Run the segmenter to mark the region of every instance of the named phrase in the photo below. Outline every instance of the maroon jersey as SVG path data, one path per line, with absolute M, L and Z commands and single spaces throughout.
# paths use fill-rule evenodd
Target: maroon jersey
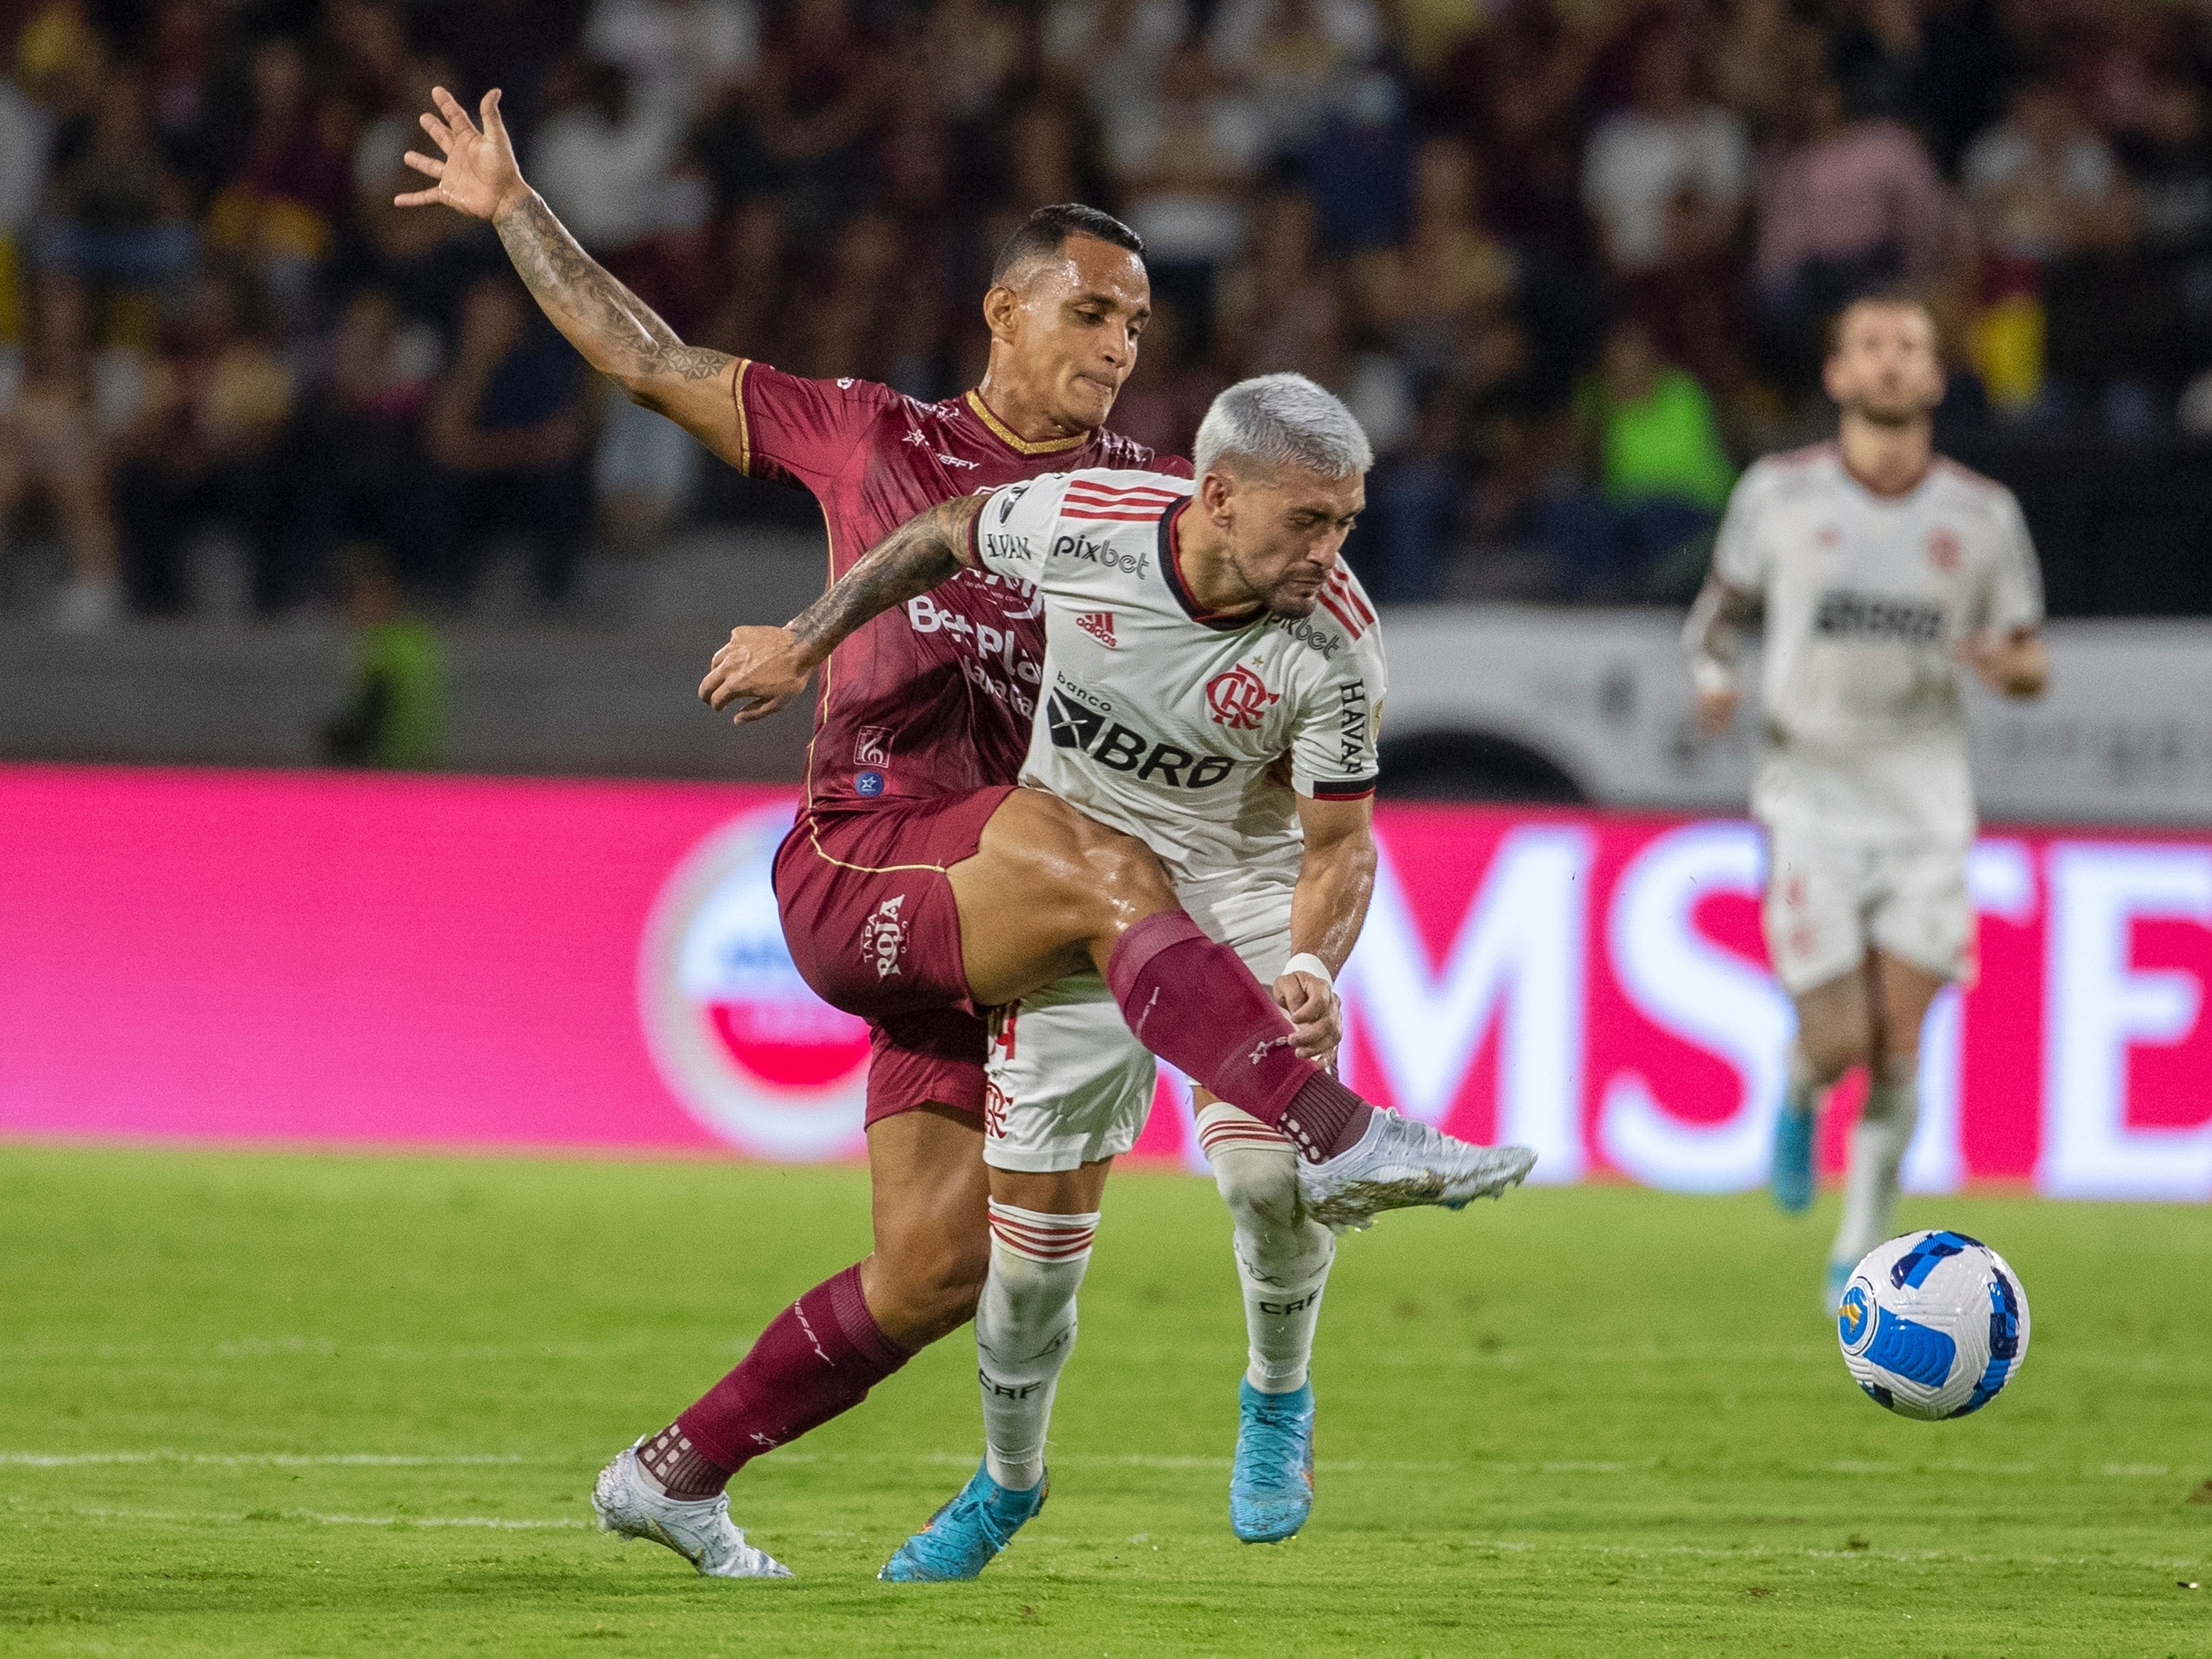
M 1042 607 L 1033 588 L 998 576 L 966 570 L 939 588 L 872 621 L 836 647 L 826 665 L 809 757 L 806 797 L 810 810 L 835 810 L 881 799 L 911 799 L 1015 782 L 1029 745 L 1044 653 Z M 739 362 L 734 384 L 741 465 L 749 474 L 803 485 L 817 497 L 827 521 L 833 583 L 893 529 L 936 502 L 1042 474 L 1091 467 L 1169 471 L 1188 477 L 1188 465 L 1103 431 L 1050 443 L 1026 443 L 997 420 L 975 393 L 928 404 L 866 380 L 805 380 L 754 362 Z

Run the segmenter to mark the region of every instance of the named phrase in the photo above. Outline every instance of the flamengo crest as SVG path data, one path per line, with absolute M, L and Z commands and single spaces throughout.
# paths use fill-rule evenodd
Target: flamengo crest
M 1267 708 L 1280 700 L 1279 695 L 1268 690 L 1259 675 L 1249 667 L 1241 664 L 1208 681 L 1205 695 L 1212 720 L 1233 730 L 1256 730 L 1261 726 Z

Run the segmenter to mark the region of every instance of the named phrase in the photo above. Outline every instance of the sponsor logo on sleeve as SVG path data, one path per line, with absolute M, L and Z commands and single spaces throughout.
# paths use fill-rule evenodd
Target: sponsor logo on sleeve
M 1148 571 L 1149 560 L 1144 553 L 1121 550 L 1109 543 L 1094 540 L 1079 533 L 1069 532 L 1060 535 L 1053 544 L 1052 556 L 1095 564 L 1141 577 Z
M 1338 722 L 1340 754 L 1340 768 L 1346 776 L 1365 770 L 1370 738 L 1369 701 L 1364 679 L 1339 686 Z
M 1280 694 L 1269 690 L 1257 672 L 1241 663 L 1209 681 L 1204 690 L 1212 720 L 1232 730 L 1258 730 L 1269 707 L 1280 701 Z

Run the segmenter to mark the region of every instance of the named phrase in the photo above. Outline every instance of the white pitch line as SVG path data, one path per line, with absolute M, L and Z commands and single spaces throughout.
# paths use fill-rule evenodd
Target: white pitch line
M 372 1454 L 303 1455 L 276 1453 L 195 1453 L 168 1449 L 66 1453 L 0 1452 L 0 1466 L 41 1468 L 167 1463 L 220 1467 L 396 1467 L 556 1466 L 571 1462 L 571 1459 L 528 1458 L 509 1455 L 404 1455 Z
M 141 1521 L 265 1524 L 273 1522 L 303 1522 L 323 1525 L 477 1528 L 501 1530 L 582 1529 L 591 1524 L 574 1517 L 546 1519 L 459 1516 L 354 1516 L 294 1509 L 270 1512 L 181 1511 L 76 1506 L 67 1511 L 87 1518 Z

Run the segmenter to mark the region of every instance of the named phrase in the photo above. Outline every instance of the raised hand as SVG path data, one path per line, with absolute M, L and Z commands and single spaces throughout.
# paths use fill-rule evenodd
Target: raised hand
M 441 159 L 410 150 L 404 158 L 409 167 L 438 182 L 434 186 L 394 198 L 397 205 L 406 207 L 443 204 L 483 220 L 495 221 L 502 212 L 528 198 L 532 192 L 521 177 L 511 141 L 499 112 L 501 93 L 495 88 L 486 93 L 480 105 L 481 131 L 459 101 L 441 86 L 431 94 L 438 112 L 422 113 L 421 125 L 442 152 Z

